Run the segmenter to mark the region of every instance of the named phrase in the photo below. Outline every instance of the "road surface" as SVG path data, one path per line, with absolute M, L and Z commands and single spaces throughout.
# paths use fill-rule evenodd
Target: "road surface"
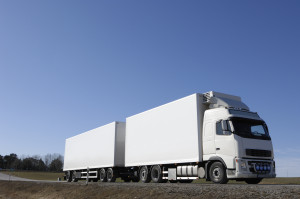
M 9 181 L 34 181 L 36 180 L 27 179 L 18 177 L 12 176 L 5 174 L 4 175 L 1 171 L 0 174 L 0 180 Z
M 160 198 L 165 199 L 184 198 L 188 199 L 209 198 L 251 199 L 255 198 L 282 199 L 280 198 L 296 199 L 300 198 L 300 185 L 258 185 L 236 184 L 219 185 L 213 184 L 194 184 L 166 183 L 162 184 L 150 183 L 147 184 L 141 183 L 89 183 L 87 187 L 83 181 L 75 183 L 53 183 L 36 181 L 34 182 L 16 182 L 0 181 L 0 199 L 4 199 L 8 198 L 15 199 L 24 198 L 37 199 L 41 198 L 66 199 L 83 198 L 88 199 L 101 198 L 128 199 L 126 198 L 145 199 Z

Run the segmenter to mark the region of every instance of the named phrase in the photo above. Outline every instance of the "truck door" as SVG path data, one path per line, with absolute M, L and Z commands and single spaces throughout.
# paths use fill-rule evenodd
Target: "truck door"
M 236 153 L 234 139 L 233 134 L 229 131 L 223 130 L 222 127 L 222 123 L 223 122 L 219 121 L 215 123 L 216 130 L 215 137 L 215 141 L 216 155 L 222 158 L 226 163 L 227 164 L 228 162 L 230 166 L 231 165 L 234 164 L 231 162 L 235 160 L 234 159 Z
M 203 155 L 211 155 L 216 153 L 215 146 L 215 132 L 214 123 L 209 121 L 205 123 L 203 134 Z

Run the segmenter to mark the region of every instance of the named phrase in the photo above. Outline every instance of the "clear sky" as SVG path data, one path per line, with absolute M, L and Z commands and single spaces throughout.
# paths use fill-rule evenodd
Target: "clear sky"
M 300 109 L 298 103 L 300 99 L 300 1 L 294 0 L 285 1 L 265 0 L 234 1 L 226 0 L 201 1 L 153 0 L 149 1 L 129 0 L 86 1 L 64 0 L 32 1 L 0 0 L 0 154 L 4 155 L 13 152 L 19 155 L 44 155 L 48 153 L 57 153 L 64 154 L 64 143 L 67 138 L 116 120 L 123 121 L 127 117 L 196 92 L 202 93 L 212 90 L 241 96 L 244 102 L 267 122 L 272 137 L 279 176 L 300 176 L 300 134 L 298 125 Z

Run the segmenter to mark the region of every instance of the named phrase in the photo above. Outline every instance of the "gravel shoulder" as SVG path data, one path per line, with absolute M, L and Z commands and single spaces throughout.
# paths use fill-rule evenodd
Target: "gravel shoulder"
M 36 182 L 16 182 L 0 181 L 0 198 L 33 198 L 43 198 L 47 199 L 54 198 L 58 199 L 63 198 L 114 198 L 196 198 L 247 198 L 300 198 L 300 185 L 255 185 L 233 184 L 222 185 L 208 184 L 173 184 L 169 183 L 163 184 L 157 184 L 151 183 L 147 184 L 139 183 L 89 183 L 86 187 L 85 182 L 73 183 L 58 183 Z

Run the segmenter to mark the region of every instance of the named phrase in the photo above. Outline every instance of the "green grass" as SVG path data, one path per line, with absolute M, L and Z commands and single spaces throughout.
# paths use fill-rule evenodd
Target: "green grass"
M 44 172 L 26 171 L 1 171 L 2 173 L 18 177 L 30 179 L 37 180 L 50 180 L 57 181 L 58 178 L 61 178 L 63 180 L 64 173 L 62 172 Z

